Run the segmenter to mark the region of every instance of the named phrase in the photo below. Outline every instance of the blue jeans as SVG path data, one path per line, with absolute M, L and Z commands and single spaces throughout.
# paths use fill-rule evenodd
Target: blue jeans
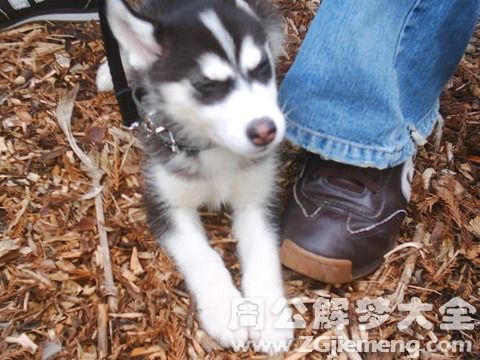
M 431 133 L 439 117 L 439 94 L 458 64 L 471 36 L 480 12 L 480 0 L 324 0 L 309 30 L 297 57 L 286 77 L 280 90 L 280 99 L 287 112 L 287 138 L 296 144 L 327 159 L 358 166 L 382 168 L 392 167 L 401 163 L 414 154 L 417 146 Z

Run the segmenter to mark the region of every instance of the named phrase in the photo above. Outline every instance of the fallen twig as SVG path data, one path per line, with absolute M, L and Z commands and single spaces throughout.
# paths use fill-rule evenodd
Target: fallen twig
M 11 230 L 15 227 L 27 208 L 30 202 L 28 195 L 28 189 L 27 192 L 27 197 L 22 200 L 20 209 L 17 213 L 14 219 L 9 225 L 5 231 L 5 235 Z
M 98 334 L 97 339 L 99 355 L 99 358 L 102 359 L 106 358 L 108 354 L 108 339 L 107 335 L 108 331 L 107 332 L 108 326 L 108 309 L 106 304 L 100 303 L 102 304 L 98 304 L 98 330 L 97 328 Z
M 403 302 L 405 290 L 406 290 L 409 284 L 414 271 L 416 262 L 418 255 L 418 251 L 415 251 L 408 256 L 405 262 L 404 268 L 395 292 L 389 296 L 391 303 L 390 305 L 391 311 L 394 311 L 398 305 Z M 413 240 L 409 245 L 416 244 L 419 246 L 413 246 L 420 249 L 424 241 L 426 234 L 423 224 L 418 224 L 414 235 Z
M 75 154 L 79 157 L 82 163 L 85 167 L 87 173 L 92 180 L 92 192 L 96 192 L 95 199 L 95 206 L 102 264 L 104 272 L 104 280 L 103 289 L 108 298 L 108 302 L 110 310 L 116 312 L 118 307 L 117 290 L 113 278 L 107 234 L 104 225 L 105 222 L 103 209 L 101 180 L 104 173 L 98 165 L 98 159 L 93 160 L 79 148 L 73 135 L 71 129 L 71 120 L 75 99 L 79 88 L 77 84 L 72 90 L 60 99 L 56 112 L 59 125 L 65 134 L 70 145 Z

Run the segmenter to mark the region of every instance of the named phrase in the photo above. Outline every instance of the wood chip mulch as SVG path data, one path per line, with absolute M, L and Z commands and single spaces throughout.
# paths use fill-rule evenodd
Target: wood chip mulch
M 141 150 L 134 137 L 122 127 L 115 99 L 112 94 L 97 93 L 94 81 L 96 68 L 105 55 L 97 22 L 72 24 L 34 23 L 0 34 L 0 359 L 168 359 L 259 359 L 265 356 L 251 351 L 238 354 L 220 349 L 198 326 L 193 305 L 182 279 L 169 257 L 157 246 L 146 225 L 141 203 Z M 440 352 L 422 354 L 424 359 L 480 359 L 479 314 L 473 315 L 477 325 L 474 331 L 446 331 L 439 328 L 441 321 L 440 306 L 453 297 L 459 296 L 480 310 L 479 270 L 480 262 L 480 31 L 479 27 L 459 68 L 442 95 L 441 111 L 445 119 L 443 138 L 438 143 L 433 139 L 419 151 L 414 180 L 414 191 L 407 221 L 403 224 L 398 247 L 381 268 L 369 277 L 344 286 L 325 286 L 285 270 L 285 284 L 289 299 L 302 298 L 308 310 L 304 315 L 308 328 L 297 331 L 297 335 L 318 337 L 327 331 L 312 329 L 313 316 L 312 303 L 319 297 L 348 299 L 351 323 L 342 334 L 353 339 L 456 340 L 472 341 L 473 347 L 469 353 Z M 406 315 L 396 310 L 382 326 L 367 332 L 360 329 L 355 316 L 355 301 L 366 296 L 388 298 L 393 303 L 407 302 L 415 296 L 435 307 L 425 316 L 435 327 L 428 331 L 415 323 L 408 331 L 397 330 L 397 323 Z M 287 38 L 279 69 L 281 75 L 289 68 L 319 1 L 281 1 Z M 235 240 L 229 235 L 229 216 L 205 213 L 203 217 L 213 246 L 222 256 L 238 282 L 239 267 L 235 254 Z M 56 110 L 59 103 L 78 84 L 79 89 L 73 111 L 71 132 L 81 151 L 103 175 L 95 186 L 94 174 L 77 156 L 59 124 Z M 287 188 L 298 168 L 300 151 L 285 146 L 283 185 Z M 383 359 L 404 358 L 407 354 L 354 354 L 338 354 L 339 359 Z M 311 350 L 301 353 L 293 351 L 302 345 L 298 339 L 285 359 L 323 359 L 327 356 Z M 110 254 L 113 283 L 105 282 L 105 261 Z M 110 248 L 106 255 L 101 246 L 102 237 Z M 98 224 L 99 206 L 106 220 Z

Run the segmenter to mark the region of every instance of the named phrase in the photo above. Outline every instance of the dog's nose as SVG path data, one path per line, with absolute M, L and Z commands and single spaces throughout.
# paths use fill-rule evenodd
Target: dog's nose
M 254 120 L 253 120 L 247 128 L 247 135 L 253 144 L 257 146 L 265 146 L 269 144 L 274 140 L 277 130 L 274 122 L 269 118 L 266 117 Z

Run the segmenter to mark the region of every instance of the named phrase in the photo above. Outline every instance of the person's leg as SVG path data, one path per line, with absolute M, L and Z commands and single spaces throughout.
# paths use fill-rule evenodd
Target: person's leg
M 313 22 L 298 55 L 281 88 L 280 96 L 289 114 L 288 133 L 289 140 L 328 159 L 357 166 L 390 167 L 403 163 L 416 149 L 409 132 L 416 128 L 424 138 L 428 136 L 437 119 L 438 97 L 443 86 L 456 68 L 471 35 L 478 15 L 479 0 L 414 0 L 392 1 L 368 0 L 325 0 Z
M 4 30 L 30 22 L 46 20 L 53 21 L 85 21 L 94 19 L 98 19 L 97 0 L 37 0 L 33 1 L 23 0 L 0 0 L 0 30 Z
M 364 275 L 381 264 L 383 254 L 392 246 L 405 212 L 410 192 L 406 182 L 407 168 L 401 165 L 411 158 L 417 147 L 431 132 L 438 118 L 438 98 L 442 88 L 454 71 L 466 47 L 478 17 L 480 6 L 480 0 L 415 0 L 393 1 L 367 0 L 324 0 L 293 65 L 284 80 L 280 93 L 281 100 L 288 113 L 287 139 L 317 155 L 312 155 L 295 186 L 292 200 L 287 207 L 284 220 L 282 259 L 286 265 L 321 280 L 332 282 L 341 282 Z

